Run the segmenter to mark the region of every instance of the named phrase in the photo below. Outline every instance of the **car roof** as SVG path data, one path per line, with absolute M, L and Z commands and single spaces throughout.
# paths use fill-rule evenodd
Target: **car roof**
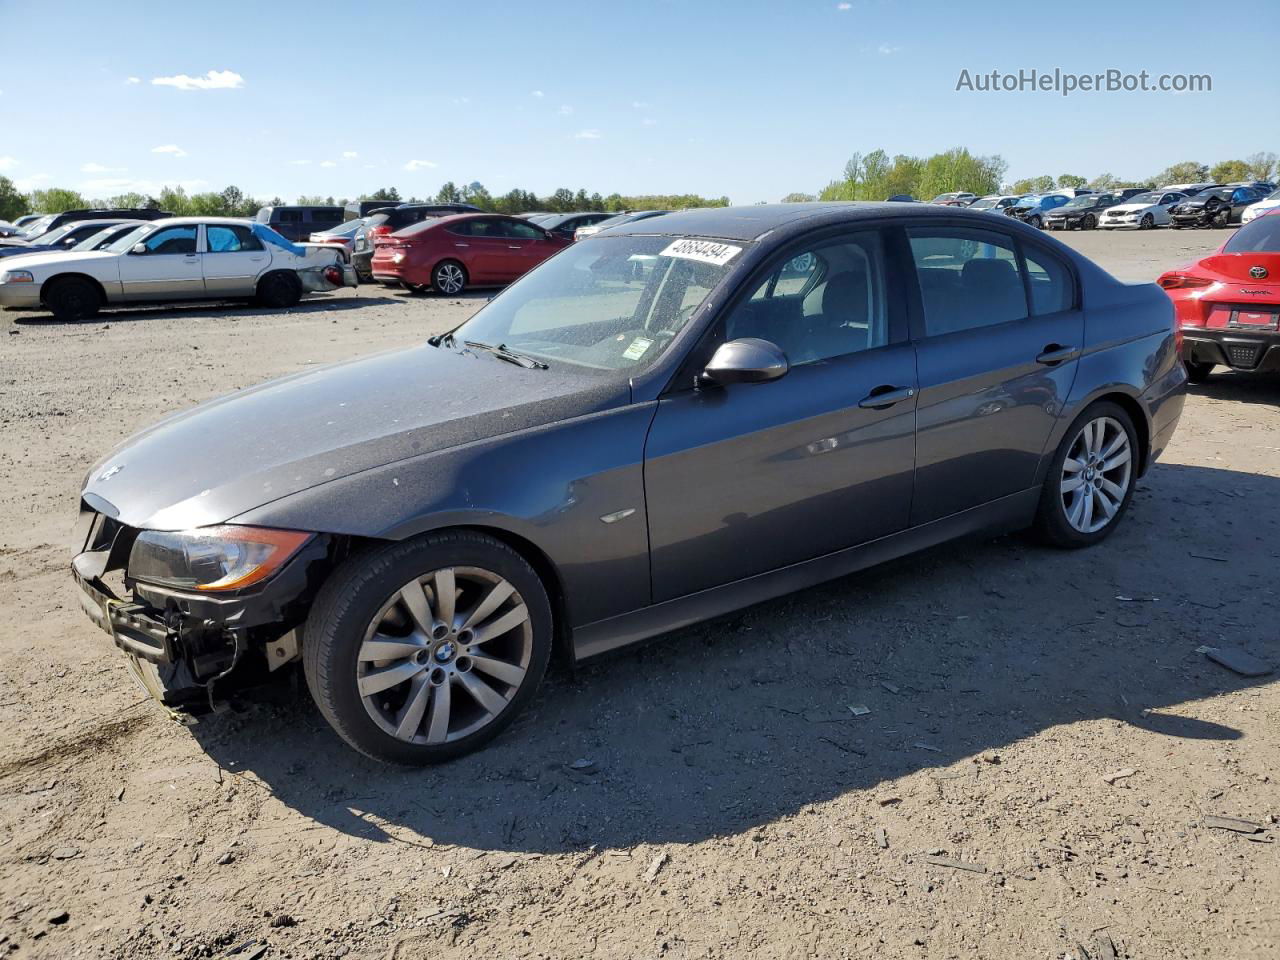
M 877 219 L 927 218 L 952 219 L 961 216 L 974 218 L 975 223 L 990 224 L 989 215 L 976 211 L 918 203 L 839 201 L 833 202 L 781 203 L 734 207 L 700 208 L 668 213 L 659 218 L 636 221 L 609 228 L 608 236 L 656 234 L 679 236 L 701 236 L 744 241 L 756 240 L 773 231 L 802 225 L 815 227 Z

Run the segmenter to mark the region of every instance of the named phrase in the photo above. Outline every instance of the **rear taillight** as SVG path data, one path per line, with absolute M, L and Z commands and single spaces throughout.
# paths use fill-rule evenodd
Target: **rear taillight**
M 1199 288 L 1210 286 L 1214 281 L 1205 278 L 1182 274 L 1174 272 L 1163 274 L 1157 281 L 1160 286 L 1166 290 L 1175 289 Z
M 323 275 L 328 282 L 333 285 L 339 287 L 343 285 L 343 274 L 341 269 L 334 265 L 330 265 L 323 270 Z

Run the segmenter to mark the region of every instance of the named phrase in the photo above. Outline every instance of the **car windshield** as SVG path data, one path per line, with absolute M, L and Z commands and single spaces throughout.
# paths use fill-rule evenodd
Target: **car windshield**
M 64 237 L 71 232 L 75 224 L 67 224 L 50 231 L 38 237 L 39 244 L 56 244 Z
M 1232 198 L 1233 190 L 1228 188 L 1221 188 L 1205 191 L 1198 196 L 1205 199 L 1212 197 L 1222 200 L 1228 201 Z
M 149 231 L 153 228 L 153 224 L 144 224 L 126 233 L 103 249 L 115 253 L 125 253 Z
M 1024 207 L 1035 205 L 1040 199 L 1034 195 L 1025 195 L 1015 200 L 1015 206 Z
M 453 333 L 457 346 L 467 341 L 498 346 L 556 364 L 562 363 L 593 371 L 634 370 L 650 364 L 660 356 L 739 257 L 746 244 L 665 237 L 599 234 L 564 250 L 511 286 Z
M 993 198 L 983 198 L 976 201 L 970 205 L 970 209 L 974 209 L 981 210 L 994 208 L 999 202 L 999 198 L 991 197 Z
M 1067 203 L 1063 205 L 1064 207 L 1076 208 L 1089 206 L 1095 203 L 1099 198 L 1092 195 L 1084 195 L 1072 199 Z
M 1270 213 L 1256 218 L 1239 229 L 1227 242 L 1222 249 L 1224 253 L 1280 253 L 1280 214 Z
M 357 219 L 349 221 L 338 227 L 320 232 L 325 235 L 337 237 L 346 236 L 353 236 L 365 222 L 361 219 Z
M 1161 194 L 1155 193 L 1141 193 L 1129 198 L 1125 203 L 1139 205 L 1145 204 L 1148 205 L 1157 204 L 1161 198 Z
M 643 217 L 631 214 L 621 214 L 597 222 L 589 226 L 596 228 L 605 229 L 610 227 L 619 225 L 630 222 L 637 219 L 643 219 Z
M 89 235 L 74 246 L 72 250 L 81 252 L 92 251 L 99 248 L 110 238 L 116 235 L 121 231 L 130 232 L 135 227 L 123 227 L 119 225 L 115 225 Z
M 38 236 L 46 231 L 55 218 L 55 215 L 46 215 L 26 225 L 21 236 L 26 239 L 30 239 Z

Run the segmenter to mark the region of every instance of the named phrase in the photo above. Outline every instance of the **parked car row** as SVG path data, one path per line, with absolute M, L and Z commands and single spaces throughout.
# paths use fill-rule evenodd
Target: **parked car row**
M 941 193 L 930 202 L 936 205 L 956 206 L 1014 217 L 1040 229 L 1151 229 L 1159 227 L 1223 227 L 1247 222 L 1259 213 L 1280 204 L 1280 192 L 1273 183 L 1261 180 L 1227 184 L 1204 183 L 1170 184 L 1158 189 L 1128 188 L 1110 192 L 1065 188 L 1038 194 L 1012 195 L 993 195 L 977 198 L 972 193 Z

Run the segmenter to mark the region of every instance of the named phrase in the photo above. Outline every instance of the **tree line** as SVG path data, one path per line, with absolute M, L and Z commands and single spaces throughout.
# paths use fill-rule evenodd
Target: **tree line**
M 55 187 L 23 193 L 7 178 L 0 175 L 0 220 L 12 220 L 29 213 L 58 213 L 75 209 L 159 209 L 177 216 L 216 216 L 253 217 L 261 207 L 286 205 L 286 201 L 278 197 L 257 199 L 232 185 L 219 192 L 188 193 L 180 186 L 163 188 L 156 196 L 126 193 L 106 198 L 87 198 L 76 190 Z M 447 181 L 434 196 L 404 196 L 394 187 L 384 188 L 349 199 L 363 201 L 387 201 L 388 205 L 404 202 L 468 202 L 486 211 L 513 214 L 535 211 L 562 213 L 582 211 L 615 211 L 641 209 L 673 209 L 729 205 L 729 197 L 705 198 L 695 194 L 673 195 L 633 195 L 589 193 L 562 188 L 542 197 L 531 191 L 515 189 L 494 197 L 479 181 L 462 186 Z M 345 205 L 349 197 L 303 195 L 296 198 L 297 205 Z
M 1255 180 L 1273 182 L 1280 169 L 1280 160 L 1274 152 L 1258 152 L 1243 159 L 1225 160 L 1209 165 L 1194 161 L 1178 162 L 1146 180 L 1124 180 L 1106 172 L 1090 178 L 1073 174 L 1045 175 L 1004 182 L 1008 164 L 999 156 L 976 156 L 961 146 L 929 157 L 898 155 L 890 158 L 883 149 L 864 154 L 855 153 L 846 165 L 843 177 L 828 184 L 816 195 L 795 192 L 783 198 L 785 203 L 812 200 L 884 200 L 896 195 L 908 195 L 925 201 L 942 193 L 964 191 L 980 196 L 998 193 L 1013 195 L 1044 192 L 1055 189 L 1088 187 L 1100 192 L 1130 187 L 1145 187 L 1184 182 L 1229 182 Z

